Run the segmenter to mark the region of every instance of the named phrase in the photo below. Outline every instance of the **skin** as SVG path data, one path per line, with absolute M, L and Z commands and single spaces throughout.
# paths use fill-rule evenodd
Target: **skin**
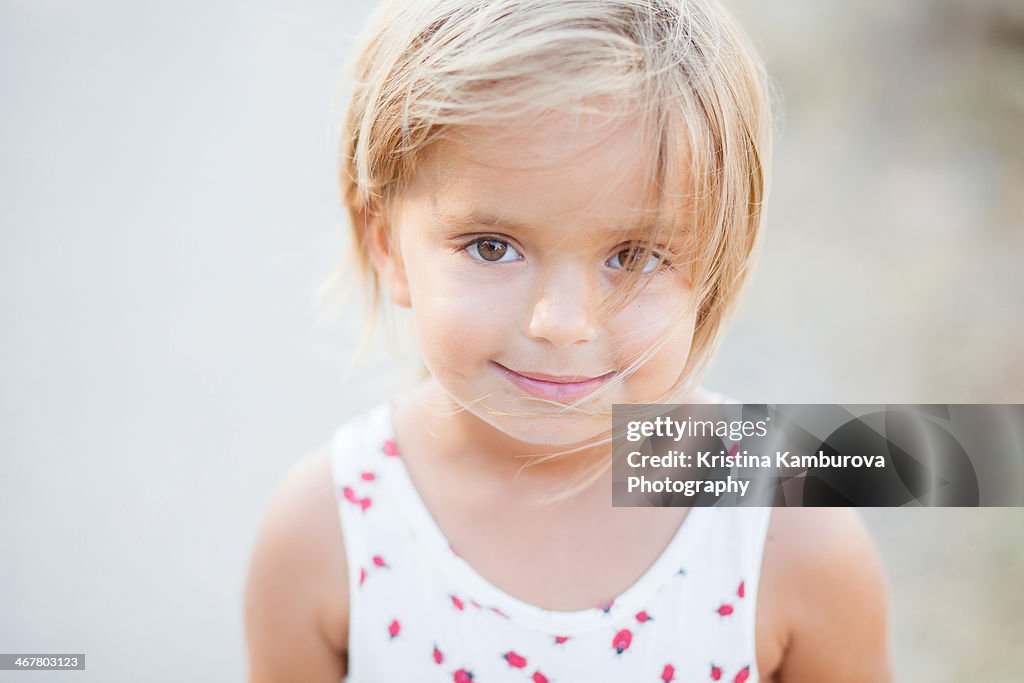
M 498 469 L 516 463 L 514 455 L 551 452 L 598 437 L 608 427 L 607 415 L 557 414 L 557 408 L 531 398 L 504 377 L 493 361 L 518 372 L 590 378 L 621 369 L 662 338 L 662 349 L 625 382 L 590 402 L 589 409 L 609 411 L 612 404 L 661 401 L 684 369 L 694 331 L 694 299 L 688 273 L 680 268 L 657 268 L 657 258 L 633 267 L 652 268 L 647 288 L 632 304 L 605 321 L 598 318 L 599 304 L 623 283 L 629 256 L 621 254 L 641 232 L 628 230 L 651 208 L 651 194 L 635 150 L 644 143 L 643 132 L 634 122 L 609 130 L 555 120 L 520 129 L 491 132 L 441 146 L 404 195 L 390 226 L 373 223 L 373 257 L 398 305 L 411 308 L 424 361 L 438 387 L 430 396 L 433 410 L 458 413 L 437 426 Z M 464 223 L 465 217 L 485 213 L 505 219 L 499 224 Z M 587 458 L 604 457 L 607 448 L 596 448 Z M 678 322 L 668 314 L 675 311 L 685 314 Z M 492 238 L 483 244 L 468 244 L 479 238 Z M 388 245 L 389 229 L 398 245 Z
M 462 557 L 483 577 L 513 596 L 549 609 L 576 610 L 593 606 L 631 585 L 660 554 L 689 511 L 685 508 L 612 508 L 608 503 L 611 472 L 555 509 L 532 505 L 528 494 L 564 483 L 582 465 L 610 455 L 607 445 L 591 443 L 606 430 L 607 418 L 574 413 L 557 414 L 556 407 L 530 399 L 491 364 L 493 360 L 519 371 L 590 376 L 619 370 L 657 339 L 668 340 L 639 371 L 586 406 L 600 411 L 616 403 L 659 402 L 684 367 L 693 333 L 691 282 L 682 269 L 654 269 L 648 289 L 621 312 L 601 320 L 597 306 L 623 279 L 621 252 L 634 234 L 621 229 L 634 223 L 651 199 L 636 153 L 643 131 L 628 122 L 612 130 L 557 120 L 448 141 L 435 153 L 387 220 L 369 217 L 371 255 L 396 305 L 411 308 L 429 379 L 398 398 L 393 427 L 411 477 L 436 522 Z M 886 587 L 877 553 L 852 509 L 775 509 L 766 544 L 757 609 L 757 658 L 762 681 L 889 681 Z M 295 464 L 273 497 L 256 544 L 246 587 L 246 623 L 251 683 L 339 681 L 345 670 L 348 621 L 347 570 L 326 445 Z M 549 453 L 581 443 L 580 453 L 521 469 L 524 455 Z M 500 224 L 460 225 L 458 219 L 476 210 L 505 218 Z M 678 402 L 703 402 L 707 397 L 699 389 Z M 470 247 L 465 246 L 481 237 L 502 240 Z M 673 320 L 664 314 L 671 310 L 685 313 Z

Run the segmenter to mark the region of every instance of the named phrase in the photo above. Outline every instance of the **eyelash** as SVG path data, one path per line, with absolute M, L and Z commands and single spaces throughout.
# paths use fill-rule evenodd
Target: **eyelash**
M 485 242 L 491 241 L 501 243 L 518 252 L 509 240 L 495 235 L 484 235 L 473 239 L 465 243 L 454 252 L 468 251 L 470 247 Z M 674 266 L 659 252 L 652 250 L 648 257 L 654 257 L 658 259 L 658 265 L 656 269 L 645 273 L 647 276 L 663 270 L 673 270 Z M 630 248 L 631 244 L 618 249 L 608 260 L 616 257 L 624 251 L 626 251 Z M 476 261 L 480 263 L 500 263 L 504 261 L 489 261 L 485 259 L 470 256 Z M 627 272 L 625 268 L 615 270 L 620 270 Z

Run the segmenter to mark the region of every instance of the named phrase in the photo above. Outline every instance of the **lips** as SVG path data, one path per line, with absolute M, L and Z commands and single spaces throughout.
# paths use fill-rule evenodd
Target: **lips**
M 613 371 L 596 377 L 564 376 L 551 375 L 540 373 L 514 371 L 498 363 L 492 361 L 507 379 L 527 393 L 539 397 L 557 401 L 574 401 L 596 390 L 616 373 Z

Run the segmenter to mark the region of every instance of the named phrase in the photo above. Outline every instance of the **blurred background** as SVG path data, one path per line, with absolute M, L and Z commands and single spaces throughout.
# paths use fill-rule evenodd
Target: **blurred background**
M 342 250 L 344 221 L 335 182 L 337 132 L 342 113 L 342 63 L 373 2 L 174 2 L 0 0 L 0 146 L 0 459 L 0 652 L 86 652 L 86 672 L 0 672 L 0 681 L 241 681 L 246 669 L 241 597 L 251 547 L 269 495 L 288 467 L 351 415 L 401 388 L 416 371 L 411 349 L 379 340 L 351 374 L 345 373 L 363 324 L 358 298 L 332 318 L 316 308 L 314 295 Z M 1024 402 L 1024 267 L 1024 4 L 1008 0 L 729 1 L 766 59 L 783 101 L 762 263 L 706 383 L 747 402 L 973 403 Z M 879 545 L 892 590 L 893 661 L 899 681 L 1018 681 L 1024 666 L 1024 509 L 861 509 Z

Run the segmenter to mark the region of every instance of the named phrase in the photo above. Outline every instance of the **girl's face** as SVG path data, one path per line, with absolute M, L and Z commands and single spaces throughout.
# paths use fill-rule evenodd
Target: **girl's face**
M 609 412 L 613 403 L 656 403 L 677 382 L 688 356 L 694 328 L 693 295 L 687 272 L 661 266 L 655 257 L 643 263 L 630 258 L 644 210 L 654 206 L 641 163 L 642 130 L 634 124 L 625 124 L 610 133 L 580 121 L 562 118 L 543 124 L 509 130 L 486 129 L 443 143 L 427 160 L 390 217 L 398 245 L 393 253 L 376 257 L 397 305 L 411 307 L 424 362 L 438 384 L 461 406 L 510 437 L 531 444 L 572 445 L 595 437 L 608 430 L 609 418 L 587 415 L 534 400 L 538 393 L 561 403 L 571 403 L 584 388 L 525 381 L 511 373 L 567 379 L 596 378 L 618 373 L 664 335 L 669 336 L 659 351 L 620 385 L 586 401 L 583 407 Z M 649 271 L 650 285 L 628 306 L 603 321 L 598 318 L 599 304 L 621 285 L 629 268 Z

